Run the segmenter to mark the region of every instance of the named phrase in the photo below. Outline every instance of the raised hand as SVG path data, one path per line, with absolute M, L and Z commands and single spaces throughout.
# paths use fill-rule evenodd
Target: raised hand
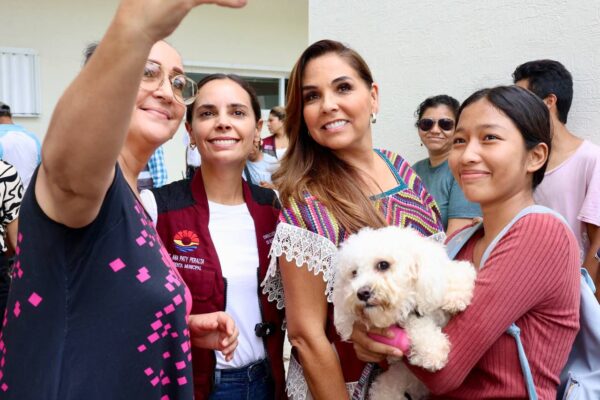
M 133 30 L 133 33 L 149 39 L 151 44 L 170 35 L 181 22 L 186 15 L 196 6 L 204 4 L 213 4 L 225 7 L 238 8 L 245 6 L 247 0 L 122 0 L 115 18 L 115 23 L 123 27 L 127 27 Z

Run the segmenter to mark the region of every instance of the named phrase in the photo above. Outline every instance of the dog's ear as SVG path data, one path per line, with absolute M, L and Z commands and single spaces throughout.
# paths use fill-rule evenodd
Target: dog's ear
M 444 263 L 435 250 L 430 252 L 422 252 L 416 253 L 411 264 L 411 277 L 414 277 L 414 286 L 416 294 L 417 309 L 422 313 L 428 313 L 441 307 L 444 299 L 445 283 L 445 277 L 442 270 Z
M 350 264 L 345 264 L 343 268 L 339 263 L 334 277 L 332 299 L 334 306 L 334 324 L 342 340 L 348 340 L 352 333 L 355 318 L 348 303 L 348 297 L 351 292 L 351 287 L 348 276 L 351 272 L 349 270 Z
M 353 329 L 353 325 L 356 319 L 352 311 L 351 304 L 348 300 L 348 296 L 350 291 L 351 286 L 345 278 L 338 277 L 334 285 L 332 298 L 334 306 L 333 308 L 334 312 L 334 324 L 342 340 L 348 340 L 351 336 Z

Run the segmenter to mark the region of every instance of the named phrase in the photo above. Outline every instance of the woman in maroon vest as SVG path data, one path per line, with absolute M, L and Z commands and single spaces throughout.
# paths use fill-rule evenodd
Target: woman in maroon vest
M 262 151 L 266 154 L 270 155 L 280 160 L 285 153 L 289 144 L 289 138 L 284 126 L 285 118 L 285 107 L 277 106 L 270 110 L 267 126 L 272 135 L 267 137 L 262 140 Z
M 232 360 L 227 360 L 215 351 L 194 348 L 192 357 L 196 400 L 207 399 L 233 399 L 244 398 L 263 399 L 284 398 L 284 374 L 282 356 L 284 333 L 282 329 L 283 314 L 259 292 L 259 283 L 265 276 L 268 265 L 268 253 L 277 222 L 279 205 L 274 191 L 249 184 L 241 178 L 246 159 L 262 126 L 259 103 L 253 90 L 246 82 L 234 75 L 214 74 L 199 82 L 198 96 L 194 104 L 188 106 L 186 127 L 190 135 L 190 143 L 198 148 L 203 163 L 192 179 L 180 181 L 143 194 L 151 214 L 157 215 L 157 230 L 180 273 L 192 292 L 194 313 L 225 311 L 233 317 L 240 332 L 239 345 Z

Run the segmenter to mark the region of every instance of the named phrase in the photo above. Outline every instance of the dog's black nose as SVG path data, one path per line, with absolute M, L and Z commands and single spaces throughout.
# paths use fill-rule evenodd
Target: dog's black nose
M 365 287 L 360 288 L 357 292 L 357 297 L 360 299 L 358 300 L 365 301 L 366 303 L 371 296 L 371 290 L 370 288 L 365 286 Z

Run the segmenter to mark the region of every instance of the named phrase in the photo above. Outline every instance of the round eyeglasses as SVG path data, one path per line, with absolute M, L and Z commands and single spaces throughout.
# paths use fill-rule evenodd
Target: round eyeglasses
M 197 93 L 197 84 L 190 78 L 183 74 L 177 74 L 168 78 L 174 96 L 177 101 L 185 105 L 192 104 L 195 100 Z M 148 60 L 145 65 L 141 84 L 142 88 L 153 91 L 161 87 L 164 81 L 165 74 L 160 64 L 156 62 Z

